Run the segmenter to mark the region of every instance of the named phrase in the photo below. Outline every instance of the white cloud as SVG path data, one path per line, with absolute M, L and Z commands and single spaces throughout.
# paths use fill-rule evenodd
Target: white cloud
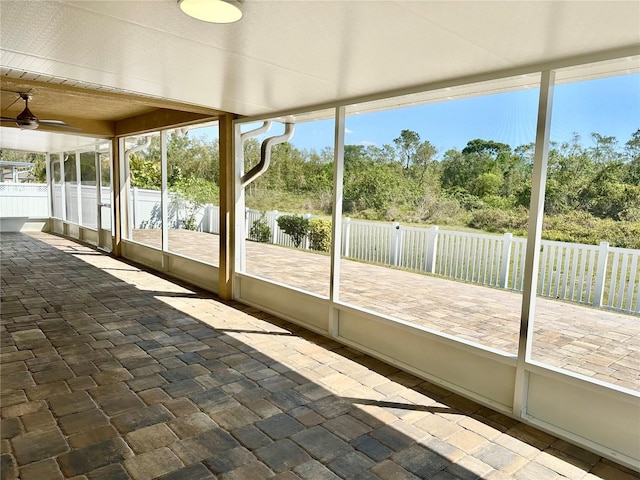
M 376 144 L 377 143 L 366 140 L 364 140 L 359 142 L 358 141 L 357 145 L 368 146 L 375 146 Z
M 353 131 L 345 127 L 345 132 L 346 134 L 350 134 L 354 132 Z

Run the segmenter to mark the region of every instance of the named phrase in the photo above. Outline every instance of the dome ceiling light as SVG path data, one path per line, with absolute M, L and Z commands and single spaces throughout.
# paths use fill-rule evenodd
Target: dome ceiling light
M 178 0 L 178 4 L 183 12 L 188 15 L 199 20 L 214 23 L 232 23 L 242 19 L 242 13 L 239 2 L 235 0 Z

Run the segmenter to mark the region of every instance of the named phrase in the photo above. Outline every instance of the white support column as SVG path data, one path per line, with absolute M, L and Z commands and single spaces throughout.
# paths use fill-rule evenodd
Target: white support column
M 334 337 L 338 335 L 338 320 L 338 310 L 333 306 L 333 302 L 339 300 L 340 274 L 341 251 L 342 239 L 342 207 L 343 187 L 344 165 L 344 148 L 345 122 L 346 110 L 344 106 L 336 107 L 335 117 L 333 191 L 332 236 L 330 283 L 330 300 L 331 306 L 329 320 L 329 333 Z
M 81 186 L 82 188 L 81 173 L 80 156 L 80 152 L 76 151 L 75 154 L 76 180 L 76 200 L 78 221 L 78 225 L 83 225 L 82 198 L 82 193 Z
M 128 240 L 133 240 L 133 230 L 135 227 L 135 187 L 131 187 L 129 158 L 126 154 L 126 143 L 124 138 L 120 138 L 115 141 L 114 145 L 117 147 L 114 156 L 117 160 L 118 164 L 118 173 L 117 178 L 119 178 L 119 199 L 114 200 L 117 205 L 114 207 L 119 210 L 121 216 L 120 221 L 120 227 L 122 232 L 127 232 L 122 236 Z M 118 246 L 119 242 L 116 235 L 116 243 Z
M 61 186 L 61 218 L 65 223 L 67 219 L 66 198 L 66 180 L 65 155 L 64 151 L 60 153 L 60 164 Z
M 98 246 L 101 246 L 102 217 L 102 180 L 100 160 L 100 155 L 96 146 L 94 154 L 95 173 L 96 177 L 95 179 L 96 187 L 96 228 L 98 232 Z
M 168 177 L 167 172 L 167 131 L 162 129 L 160 138 L 161 144 L 161 214 L 162 220 L 161 224 L 162 236 L 162 251 L 167 252 L 169 248 L 168 235 L 168 209 L 169 205 L 168 198 L 168 188 L 167 181 Z
M 233 175 L 229 181 L 233 181 L 234 185 L 235 225 L 235 259 L 234 272 L 244 272 L 246 269 L 246 253 L 245 240 L 249 231 L 248 219 L 247 218 L 248 212 L 245 199 L 245 190 L 242 186 L 241 178 L 244 174 L 244 148 L 240 126 L 233 125 L 233 131 L 234 153 L 235 151 Z M 233 298 L 239 297 L 240 293 L 238 290 L 240 283 L 235 281 L 234 285 Z M 222 212 L 220 212 L 220 217 L 222 221 Z
M 45 164 L 46 176 L 48 204 L 48 217 L 51 219 L 53 216 L 53 198 L 54 188 L 52 170 L 50 163 L 51 161 L 49 151 L 45 155 Z
M 519 338 L 513 410 L 515 416 L 520 417 L 526 412 L 527 392 L 527 385 L 528 381 L 525 369 L 526 361 L 530 358 L 533 334 L 539 257 L 543 216 L 549 145 L 549 139 L 553 100 L 553 91 L 555 75 L 553 71 L 543 71 L 541 77 L 536 139 L 531 191 L 530 210 L 524 272 L 520 333 Z

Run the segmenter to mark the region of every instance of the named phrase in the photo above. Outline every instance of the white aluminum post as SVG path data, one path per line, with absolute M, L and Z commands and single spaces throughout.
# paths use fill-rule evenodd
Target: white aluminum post
M 61 218 L 65 223 L 67 219 L 66 206 L 66 184 L 65 169 L 64 152 L 61 152 L 59 161 L 60 163 L 60 170 L 61 180 L 60 178 L 61 186 Z
M 76 200 L 78 221 L 78 225 L 83 225 L 82 216 L 82 207 L 81 178 L 80 153 L 77 150 L 75 154 L 76 178 L 76 196 L 77 196 Z
M 50 220 L 53 216 L 53 196 L 54 190 L 52 170 L 50 164 L 50 155 L 48 151 L 45 155 L 45 168 L 47 188 L 48 206 L 48 216 Z
M 508 283 L 509 269 L 511 257 L 511 247 L 513 235 L 510 233 L 505 233 L 504 235 L 502 253 L 502 260 L 500 273 L 499 284 L 500 288 L 506 288 Z
M 235 253 L 234 276 L 236 272 L 244 272 L 246 268 L 246 239 L 248 235 L 247 213 L 248 209 L 245 202 L 245 190 L 242 186 L 241 178 L 244 174 L 244 148 L 241 133 L 241 129 L 239 125 L 233 125 L 234 159 L 234 166 L 232 178 L 234 184 L 235 216 L 234 214 L 235 242 Z M 233 298 L 238 298 L 240 295 L 240 282 L 238 281 L 233 283 Z M 219 209 L 218 219 L 218 231 L 221 230 L 222 215 Z
M 336 337 L 339 335 L 339 310 L 332 304 L 339 299 L 342 234 L 341 222 L 342 214 L 344 163 L 344 145 L 346 108 L 343 106 L 336 108 L 335 115 L 333 189 L 333 197 L 331 253 L 330 286 L 330 302 L 331 306 L 330 310 L 328 327 L 330 335 Z
M 541 73 L 536 139 L 532 180 L 529 223 L 524 272 L 522 307 L 514 394 L 513 413 L 516 417 L 521 417 L 526 412 L 527 388 L 526 362 L 529 358 L 532 343 L 536 296 L 536 288 L 543 216 L 549 145 L 549 138 L 551 121 L 555 72 L 548 70 Z
M 96 189 L 96 206 L 97 210 L 96 215 L 96 227 L 98 234 L 98 246 L 100 247 L 102 244 L 101 240 L 102 222 L 102 186 L 101 167 L 100 163 L 99 154 L 95 146 L 94 157 L 95 171 L 96 179 L 95 177 Z
M 598 251 L 598 259 L 595 284 L 594 294 L 592 302 L 593 306 L 601 308 L 603 300 L 605 279 L 607 267 L 609 243 L 605 241 L 600 243 L 600 247 Z
M 161 219 L 162 217 L 161 225 L 162 251 L 167 252 L 169 248 L 168 235 L 168 190 L 167 181 L 168 177 L 167 172 L 167 131 L 162 129 L 160 138 L 161 148 Z M 163 258 L 163 267 L 164 263 L 164 255 Z
M 118 150 L 117 148 L 119 166 L 120 182 L 120 193 L 119 191 L 120 200 L 118 206 L 114 205 L 115 208 L 120 208 L 120 228 L 124 231 L 126 226 L 126 239 L 133 240 L 132 232 L 135 227 L 135 187 L 131 188 L 129 159 L 125 151 L 126 143 L 123 137 L 118 140 Z

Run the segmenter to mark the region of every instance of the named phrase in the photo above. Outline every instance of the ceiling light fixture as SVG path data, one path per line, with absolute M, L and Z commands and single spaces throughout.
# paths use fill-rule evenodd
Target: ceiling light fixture
M 204 21 L 214 23 L 232 23 L 241 19 L 242 15 L 239 2 L 235 0 L 178 0 L 178 4 L 184 13 L 194 18 Z

